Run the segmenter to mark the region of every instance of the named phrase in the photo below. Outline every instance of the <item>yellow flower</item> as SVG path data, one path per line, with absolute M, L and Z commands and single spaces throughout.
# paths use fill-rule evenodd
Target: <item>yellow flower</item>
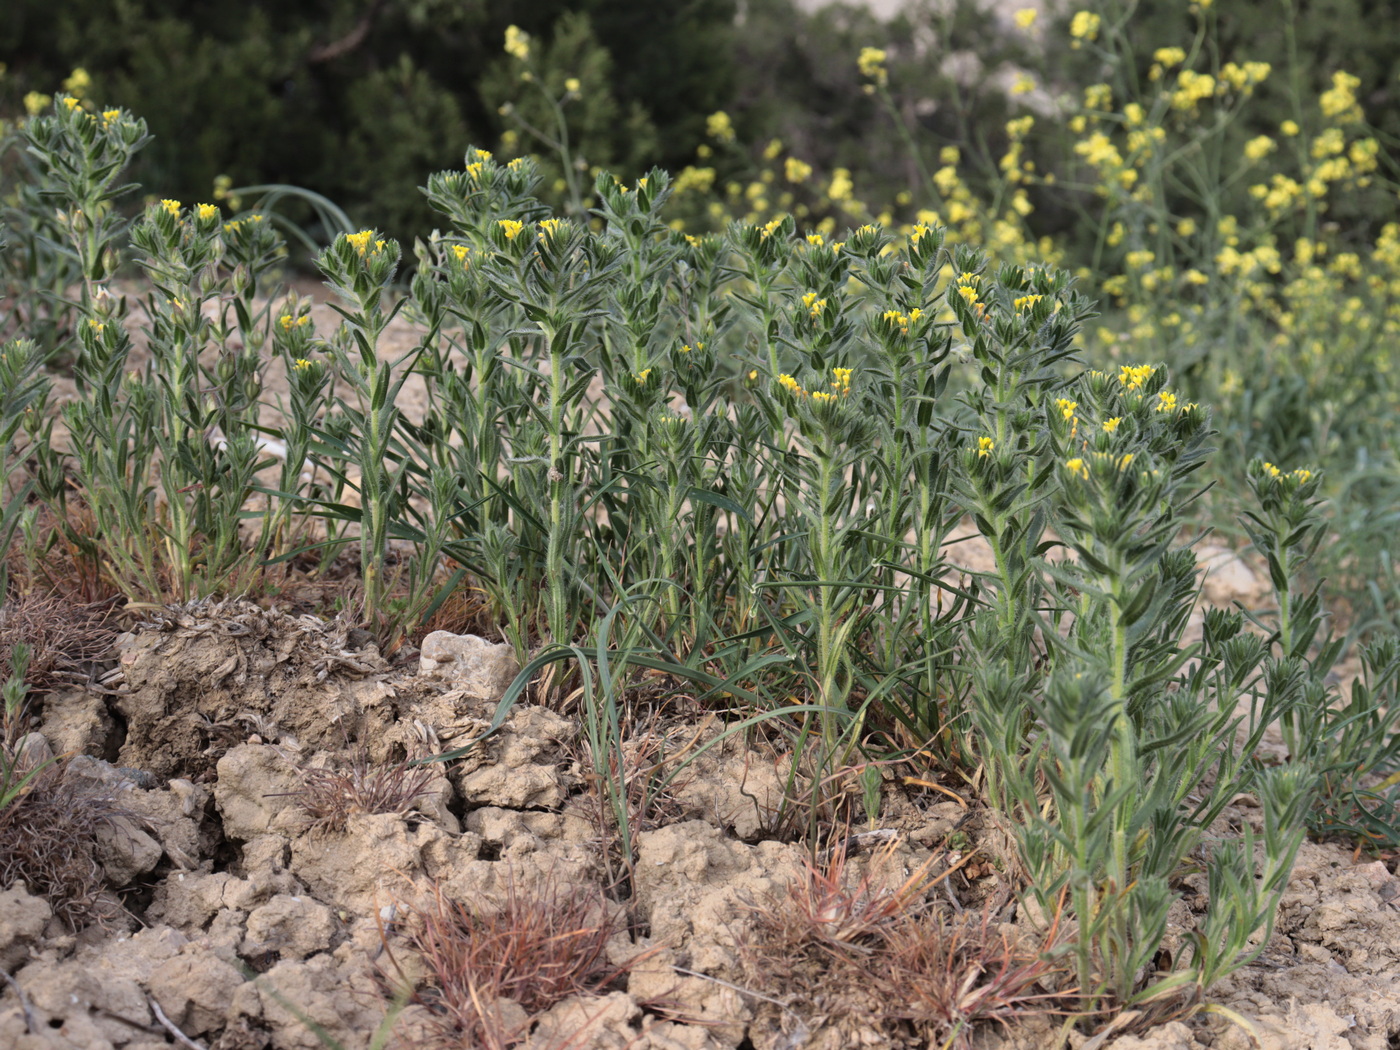
M 520 233 L 523 228 L 523 223 L 516 220 L 511 220 L 498 220 L 498 224 L 502 229 L 506 238 L 511 241 Z
M 649 377 L 652 372 L 652 368 L 646 368 L 634 374 L 634 379 L 638 385 L 645 385 Z
M 994 449 L 994 442 L 991 437 L 983 436 L 978 438 L 978 458 L 988 457 Z
M 1163 412 L 1175 411 L 1177 407 L 1177 399 L 1175 395 L 1167 391 L 1161 391 L 1158 396 L 1158 402 L 1156 406 L 1156 411 Z
M 73 69 L 71 75 L 63 80 L 62 85 L 65 92 L 79 98 L 83 97 L 91 85 L 91 77 L 83 67 Z
M 205 221 L 213 219 L 219 215 L 219 209 L 216 205 L 205 203 L 200 203 L 196 208 L 198 219 Z
M 840 394 L 844 395 L 849 393 L 851 389 L 851 381 L 853 373 L 853 369 L 847 368 L 834 368 L 833 371 L 835 378 L 831 385 Z
M 1263 469 L 1273 478 L 1277 478 L 1281 476 L 1281 471 L 1276 466 L 1269 462 L 1265 462 L 1263 465 Z
M 1297 136 L 1300 132 L 1300 126 L 1294 121 L 1290 119 L 1282 122 L 1280 126 L 1281 133 L 1288 137 L 1292 137 Z
M 470 250 L 468 246 L 459 244 L 453 246 L 452 250 L 457 260 L 463 264 L 464 268 L 469 265 L 469 258 Z
M 1016 25 L 1022 29 L 1028 29 L 1035 23 L 1038 13 L 1036 8 L 1025 8 L 1017 11 L 1013 16 Z
M 1033 294 L 1014 299 L 1014 307 L 1017 312 L 1023 312 L 1034 307 L 1043 297 L 1041 294 Z
M 529 45 L 530 39 L 529 35 L 513 24 L 506 29 L 504 50 L 509 54 L 522 61 L 528 58 L 530 49 Z
M 1065 466 L 1067 470 L 1083 479 L 1088 479 L 1088 469 L 1082 458 L 1075 457 L 1066 461 Z
M 824 403 L 831 403 L 837 401 L 837 395 L 821 391 L 814 391 L 811 396 L 814 401 Z
M 179 201 L 170 199 L 162 199 L 160 203 L 162 208 L 172 216 L 179 219 L 181 209 L 181 205 Z
M 355 249 L 360 256 L 365 256 L 370 241 L 373 236 L 373 231 L 369 230 L 362 230 L 354 234 L 346 235 L 346 239 Z
M 834 202 L 838 202 L 850 199 L 853 192 L 853 183 L 851 179 L 849 170 L 844 168 L 836 168 L 833 172 L 833 176 L 827 190 L 827 197 Z
M 1198 269 L 1192 268 L 1184 272 L 1182 276 L 1186 283 L 1199 286 L 1204 285 L 1209 283 L 1209 277 Z
M 783 373 L 778 376 L 778 384 L 796 397 L 804 397 L 806 393 L 803 389 L 791 375 Z
M 1084 10 L 1075 13 L 1071 21 L 1070 34 L 1075 42 L 1074 46 L 1078 46 L 1078 42 L 1084 40 L 1096 40 L 1101 26 L 1101 18 L 1098 14 Z
M 102 111 L 102 118 L 105 125 L 109 125 L 120 118 L 122 111 L 115 108 Z
M 1155 368 L 1149 365 L 1133 366 L 1126 365 L 1121 367 L 1119 375 L 1119 382 L 1126 387 L 1128 391 L 1136 390 L 1142 387 L 1145 383 L 1155 372 Z
M 1121 423 L 1121 417 L 1112 417 L 1104 421 L 1102 425 L 1103 430 L 1107 433 L 1114 433 Z
M 825 243 L 824 237 L 819 233 L 809 233 L 806 237 L 807 243 L 813 247 L 822 247 Z
M 781 228 L 784 217 L 780 216 L 770 221 L 762 227 L 761 236 L 766 239 Z
M 1186 53 L 1181 47 L 1164 47 L 1156 50 L 1153 55 L 1154 61 L 1168 68 L 1183 63 L 1186 59 Z
M 581 90 L 581 83 L 579 79 L 574 77 L 570 77 L 565 80 L 564 85 L 567 92 L 574 94 L 579 94 Z
M 1321 110 L 1325 116 L 1337 118 L 1342 122 L 1354 122 L 1362 119 L 1362 111 L 1356 101 L 1355 90 L 1361 83 L 1359 78 L 1344 71 L 1333 72 L 1333 87 L 1322 94 L 1319 100 Z
M 1066 421 L 1073 419 L 1075 411 L 1078 407 L 1077 402 L 1061 398 L 1056 401 L 1057 407 Z
M 563 220 L 556 218 L 550 218 L 539 221 L 538 227 L 542 235 L 549 237 L 553 237 L 564 225 Z
M 795 157 L 788 157 L 785 161 L 785 176 L 788 182 L 797 183 L 805 181 L 812 173 L 811 165 Z
M 31 91 L 24 96 L 23 103 L 28 116 L 37 116 L 50 105 L 51 96 L 35 91 Z
M 309 370 L 313 367 L 313 363 L 309 360 L 302 358 L 298 358 L 294 363 L 293 368 L 297 371 L 305 371 Z
M 859 55 L 857 63 L 860 73 L 864 76 L 872 79 L 881 85 L 887 84 L 888 74 L 884 66 L 887 56 L 886 50 L 871 47 L 863 47 Z
M 1244 154 L 1250 161 L 1257 161 L 1270 153 L 1276 147 L 1274 142 L 1269 136 L 1261 135 L 1248 141 L 1244 147 Z
M 721 110 L 711 114 L 707 119 L 706 124 L 707 134 L 718 141 L 723 142 L 732 142 L 735 137 L 735 132 L 730 118 L 726 112 Z

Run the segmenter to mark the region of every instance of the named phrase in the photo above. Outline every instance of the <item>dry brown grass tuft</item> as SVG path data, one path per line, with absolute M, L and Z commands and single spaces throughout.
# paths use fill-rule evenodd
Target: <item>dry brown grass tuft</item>
M 783 1003 L 769 1021 L 789 1032 L 810 1031 L 819 1026 L 845 1032 L 852 1039 L 878 1036 L 892 1046 L 968 1047 L 977 1026 L 1057 1012 L 1069 1006 L 1073 997 L 1061 989 L 1061 970 L 1047 959 L 1055 938 L 1054 930 L 1040 943 L 1029 947 L 992 921 L 992 913 L 952 915 L 930 903 L 930 891 L 947 874 L 926 864 L 908 875 L 892 876 L 894 852 L 879 850 L 857 875 L 842 848 L 822 863 L 809 863 L 805 873 L 783 895 L 748 904 L 751 930 L 739 939 L 739 957 L 747 985 L 769 1004 Z
M 356 814 L 395 814 L 403 816 L 413 810 L 416 799 L 427 792 L 434 775 L 430 768 L 415 765 L 407 760 L 391 765 L 373 765 L 363 748 L 352 754 L 348 768 L 303 768 L 304 789 L 296 793 L 297 803 L 308 817 L 307 830 L 317 832 L 343 831 L 350 816 Z
M 552 884 L 536 892 L 521 892 L 512 886 L 498 907 L 474 906 L 446 899 L 439 888 L 429 906 L 407 909 L 405 927 L 411 930 L 410 943 L 426 969 L 426 984 L 415 991 L 412 1001 L 426 1008 L 430 1018 L 431 1046 L 443 1050 L 465 1047 L 502 1050 L 527 1042 L 536 1017 L 558 1003 L 574 995 L 595 995 L 608 991 L 643 955 L 618 966 L 608 961 L 606 945 L 619 930 L 600 893 L 562 889 Z
M 113 602 L 78 604 L 60 595 L 31 593 L 12 598 L 0 610 L 0 669 L 9 669 L 15 643 L 29 644 L 31 652 L 26 679 L 31 691 L 47 692 L 65 681 L 86 678 L 82 664 L 109 656 L 117 631 L 113 618 Z
M 7 889 L 22 881 L 30 893 L 45 898 L 58 918 L 74 931 L 95 923 L 104 925 L 124 911 L 114 896 L 104 888 L 104 873 L 96 858 L 96 835 L 101 828 L 114 826 L 131 816 L 108 790 L 88 779 L 68 777 L 66 761 L 60 760 L 36 771 L 7 806 L 0 807 L 0 889 Z M 21 755 L 13 762 L 12 773 L 17 780 L 29 773 Z

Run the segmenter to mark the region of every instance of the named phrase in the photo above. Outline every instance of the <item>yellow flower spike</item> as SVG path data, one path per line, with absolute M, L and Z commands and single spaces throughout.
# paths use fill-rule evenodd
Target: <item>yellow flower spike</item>
M 832 384 L 833 388 L 839 393 L 843 395 L 849 394 L 851 389 L 851 381 L 853 374 L 853 369 L 849 368 L 839 368 L 833 368 L 833 374 L 835 378 Z
M 1068 459 L 1064 464 L 1067 470 L 1083 479 L 1088 479 L 1088 469 L 1082 458 L 1076 458 Z
M 178 219 L 180 215 L 181 208 L 181 204 L 178 200 L 168 199 L 162 199 L 160 203 L 163 209 L 172 216 Z
M 649 377 L 652 372 L 652 368 L 646 368 L 634 374 L 634 379 L 638 385 L 645 385 Z
M 511 220 L 497 220 L 498 224 L 502 229 L 507 240 L 512 240 L 521 232 L 524 227 L 522 223 L 516 220 Z
M 1105 432 L 1110 434 L 1116 431 L 1121 423 L 1121 417 L 1112 417 L 1102 423 L 1102 427 Z
M 1074 418 L 1075 411 L 1078 407 L 1077 402 L 1061 398 L 1056 400 L 1056 405 L 1065 420 L 1068 421 Z
M 284 314 L 279 319 L 280 326 L 285 330 L 289 330 L 293 327 L 294 319 L 290 314 Z
M 1158 396 L 1158 402 L 1155 408 L 1156 411 L 1163 412 L 1175 411 L 1177 407 L 1177 399 L 1175 395 L 1167 391 L 1161 391 Z
M 988 457 L 995 448 L 995 444 L 992 438 L 987 436 L 983 436 L 978 438 L 978 449 L 977 454 L 979 458 Z
M 470 248 L 465 245 L 455 245 L 451 248 L 457 260 L 461 262 L 466 266 L 468 263 L 468 259 L 470 252 Z
M 1281 470 L 1273 464 L 1269 462 L 1265 462 L 1263 465 L 1263 469 L 1273 478 L 1277 478 L 1281 476 Z
M 213 219 L 219 215 L 219 208 L 215 205 L 206 203 L 202 203 L 197 205 L 196 209 L 198 218 L 203 221 L 207 221 Z
M 821 391 L 814 391 L 811 395 L 813 401 L 823 403 L 834 403 L 837 399 L 837 395 Z
M 770 221 L 762 227 L 761 237 L 766 238 L 779 230 L 783 222 L 783 216 L 780 216 Z
M 791 375 L 783 373 L 778 376 L 778 384 L 796 397 L 804 397 L 806 393 L 803 389 Z
M 976 304 L 977 294 L 974 288 L 964 285 L 959 285 L 957 288 L 959 295 L 970 305 Z
M 353 234 L 346 235 L 346 240 L 357 252 L 361 256 L 365 255 L 370 241 L 373 235 L 373 231 L 369 230 L 363 230 Z
M 313 363 L 309 360 L 302 358 L 298 358 L 294 363 L 293 367 L 295 371 L 305 371 L 309 370 L 313 367 Z
M 77 108 L 79 104 L 79 99 L 70 96 L 63 98 L 62 101 L 69 111 L 71 111 Z

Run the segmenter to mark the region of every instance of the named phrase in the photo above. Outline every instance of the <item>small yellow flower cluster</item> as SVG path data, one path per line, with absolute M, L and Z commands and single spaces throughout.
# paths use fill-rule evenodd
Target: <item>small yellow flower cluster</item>
M 182 205 L 178 200 L 168 199 L 162 199 L 160 203 L 163 209 L 172 216 L 178 219 L 180 217 Z
M 1216 82 L 1213 76 L 1196 72 L 1185 68 L 1178 74 L 1177 89 L 1172 96 L 1171 104 L 1174 109 L 1185 111 L 1194 111 L 1200 102 L 1212 97 L 1216 90 Z
M 1335 120 L 1339 123 L 1354 123 L 1364 119 L 1364 115 L 1356 99 L 1355 90 L 1361 83 L 1359 78 L 1344 71 L 1336 71 L 1332 76 L 1333 87 L 1323 93 L 1319 100 L 1321 109 L 1324 115 Z
M 465 270 L 470 267 L 470 249 L 467 245 L 452 245 L 452 250 L 455 257 L 462 265 Z
M 1168 391 L 1161 391 L 1158 396 L 1158 401 L 1154 409 L 1159 412 L 1169 412 L 1174 411 L 1178 408 L 1176 395 Z
M 523 223 L 516 220 L 498 220 L 497 223 L 501 228 L 507 240 L 513 240 L 523 229 Z
M 1155 367 L 1148 365 L 1131 366 L 1125 365 L 1120 368 L 1119 381 L 1129 392 L 1140 389 L 1155 372 Z
M 1220 82 L 1217 91 L 1223 92 L 1228 86 L 1247 96 L 1251 94 L 1255 86 L 1267 79 L 1272 70 L 1271 63 L 1259 61 L 1248 61 L 1241 64 L 1227 62 L 1219 71 Z
M 313 362 L 307 359 L 299 358 L 294 361 L 293 370 L 301 372 L 308 371 L 313 368 Z
M 1083 479 L 1088 479 L 1088 470 L 1087 466 L 1082 458 L 1076 457 L 1070 459 L 1065 462 L 1065 466 L 1067 470 Z
M 884 320 L 899 328 L 901 335 L 908 335 L 910 326 L 917 323 L 923 315 L 922 308 L 915 308 L 907 315 L 897 310 L 888 310 L 882 315 Z
M 780 229 L 783 223 L 784 216 L 779 216 L 766 223 L 762 228 L 761 237 L 765 239 Z
M 816 292 L 807 292 L 802 297 L 803 305 L 808 309 L 810 317 L 814 320 L 818 318 L 827 305 L 827 299 L 818 297 Z
M 888 55 L 885 50 L 872 47 L 863 47 L 858 57 L 857 65 L 861 74 L 882 86 L 888 82 L 888 73 L 884 65 Z
M 1097 39 L 1101 26 L 1102 21 L 1100 15 L 1086 10 L 1082 10 L 1075 13 L 1070 24 L 1070 34 L 1073 39 L 1071 47 L 1078 47 L 1082 41 L 1087 40 L 1092 41 Z
M 733 142 L 736 134 L 730 118 L 726 112 L 721 110 L 711 114 L 707 117 L 706 126 L 707 134 L 719 142 Z
M 346 239 L 355 249 L 362 258 L 368 254 L 377 255 L 384 249 L 386 243 L 385 239 L 374 239 L 372 230 L 362 230 L 354 234 L 346 235 Z M 373 252 L 369 253 L 369 245 L 372 239 L 374 246 Z
M 1305 483 L 1313 477 L 1313 472 L 1306 468 L 1298 468 L 1286 474 L 1273 464 L 1269 462 L 1264 462 L 1263 467 L 1270 477 L 1276 479 L 1291 478 L 1300 483 Z
M 565 227 L 565 221 L 557 218 L 548 218 L 538 222 L 538 228 L 542 236 L 546 238 L 553 238 L 559 231 Z
M 993 439 L 987 436 L 983 436 L 978 438 L 978 447 L 977 454 L 979 458 L 989 457 L 995 446 Z
M 653 370 L 650 368 L 645 368 L 635 373 L 633 378 L 638 385 L 645 385 Z
M 1122 422 L 1121 417 L 1112 417 L 1102 423 L 1102 428 L 1104 432 L 1110 434 L 1114 433 Z
M 279 319 L 279 324 L 282 329 L 286 331 L 290 331 L 296 328 L 302 327 L 309 323 L 311 319 L 309 314 L 298 317 L 288 314 L 284 314 Z
M 849 394 L 851 389 L 851 381 L 853 373 L 853 369 L 849 368 L 839 368 L 833 368 L 834 379 L 831 385 L 837 394 L 844 396 Z
M 1013 17 L 1016 25 L 1023 30 L 1028 29 L 1035 23 L 1038 13 L 1036 8 L 1025 8 L 1016 11 Z
M 530 36 L 515 25 L 509 25 L 505 32 L 505 41 L 504 48 L 507 53 L 522 61 L 528 59 L 530 50 Z
M 787 181 L 791 183 L 802 183 L 813 173 L 811 165 L 795 157 L 788 157 L 785 161 L 784 169 Z
M 1056 406 L 1060 411 L 1063 418 L 1067 421 L 1072 420 L 1078 407 L 1077 402 L 1062 398 L 1056 400 Z

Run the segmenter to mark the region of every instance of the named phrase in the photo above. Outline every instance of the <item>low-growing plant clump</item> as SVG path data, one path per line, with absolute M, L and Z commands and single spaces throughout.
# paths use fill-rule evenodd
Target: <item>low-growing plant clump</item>
M 1055 1009 L 1086 1030 L 1188 1017 L 1208 1006 L 1211 989 L 1262 953 L 1306 832 L 1395 843 L 1397 642 L 1368 645 L 1348 699 L 1331 674 L 1342 653 L 1306 564 L 1327 538 L 1319 469 L 1249 460 L 1243 526 L 1273 585 L 1272 607 L 1198 610 L 1197 509 L 1215 450 L 1211 413 L 1161 360 L 1085 367 L 1081 330 L 1096 314 L 1070 273 L 1003 244 L 975 247 L 970 218 L 803 229 L 791 213 L 689 234 L 667 222 L 673 180 L 658 169 L 628 185 L 600 172 L 576 213 L 558 215 L 540 201 L 537 163 L 471 149 L 462 168 L 429 176 L 424 192 L 445 226 L 411 250 L 377 229 L 342 233 L 317 257 L 340 321 L 323 331 L 308 300 L 278 287 L 285 245 L 269 214 L 161 199 L 124 218 L 119 175 L 147 137 L 139 117 L 63 94 L 20 130 L 56 223 L 51 265 L 65 267 L 73 394 L 54 398 L 49 346 L 17 334 L 0 357 L 0 464 L 8 480 L 0 532 L 31 566 L 69 550 L 124 596 L 129 613 L 231 593 L 268 596 L 353 559 L 357 572 L 341 603 L 381 654 L 396 652 L 438 617 L 483 607 L 523 666 L 481 734 L 412 765 L 314 772 L 299 796 L 311 822 L 333 834 L 354 814 L 403 813 L 428 786 L 420 767 L 454 763 L 500 730 L 522 699 L 577 708 L 612 851 L 634 882 L 641 818 L 702 755 L 742 738 L 788 756 L 774 828 L 792 828 L 815 849 L 843 821 L 880 818 L 888 774 L 977 799 L 1006 847 L 995 859 L 1023 910 L 1043 920 L 1033 949 L 967 919 L 951 927 L 923 901 L 924 884 L 846 886 L 839 870 L 814 868 L 745 950 L 756 983 L 772 950 L 823 957 L 786 975 L 792 989 L 834 973 L 847 982 L 876 949 L 912 989 L 890 1018 L 930 1039 L 959 1040 L 973 1024 Z M 620 970 L 600 965 L 612 926 L 586 924 L 578 906 L 510 909 L 498 919 L 448 903 L 421 913 L 417 954 L 439 964 L 417 1001 L 453 1036 L 511 1045 L 522 1034 L 499 1017 L 501 996 L 525 1006 L 545 969 L 578 963 L 562 942 L 585 942 L 588 980 L 602 989 Z M 637 698 L 660 689 L 709 710 L 723 729 L 710 737 L 650 734 L 645 764 L 627 746 Z M 1170 917 L 1191 874 L 1205 874 L 1204 910 L 1173 951 L 1164 951 Z M 545 956 L 488 958 L 490 945 L 559 910 L 568 921 L 527 937 Z M 991 568 L 971 573 L 955 557 L 963 533 L 981 537 Z M 419 335 L 406 352 L 383 353 L 384 333 L 400 313 Z M 5 795 L 0 819 L 17 820 L 44 780 Z M 125 252 L 144 275 L 139 287 L 116 281 Z M 1241 797 L 1258 806 L 1255 822 L 1223 819 Z M 883 91 L 882 57 L 868 54 L 861 66 Z M 286 397 L 264 394 L 273 368 L 286 373 Z

